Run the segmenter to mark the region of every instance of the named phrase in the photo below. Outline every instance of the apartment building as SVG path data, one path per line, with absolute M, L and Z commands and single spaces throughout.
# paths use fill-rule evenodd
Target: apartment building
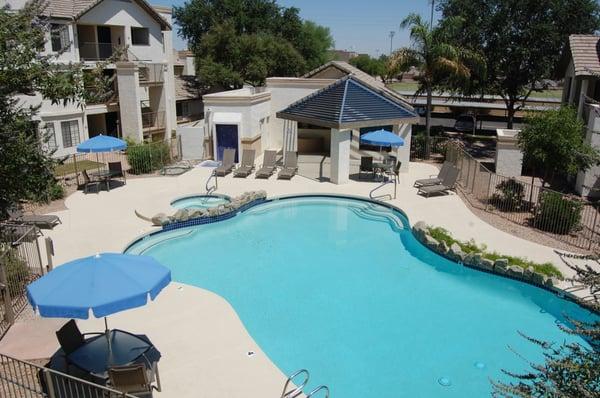
M 104 65 L 104 75 L 114 76 L 114 95 L 103 103 L 69 104 L 53 104 L 40 96 L 22 98 L 27 102 L 41 105 L 39 113 L 41 127 L 46 129 L 50 136 L 49 148 L 56 149 L 56 157 L 72 154 L 80 142 L 100 134 L 129 138 L 138 142 L 143 141 L 169 140 L 176 129 L 176 108 L 170 7 L 152 6 L 144 0 L 49 0 L 45 12 L 52 23 L 44 51 L 48 54 L 59 54 L 56 63 L 81 63 L 85 69 L 90 69 L 111 57 L 117 48 L 126 47 L 126 51 L 118 62 Z M 9 4 L 14 10 L 22 5 L 24 0 L 10 0 Z

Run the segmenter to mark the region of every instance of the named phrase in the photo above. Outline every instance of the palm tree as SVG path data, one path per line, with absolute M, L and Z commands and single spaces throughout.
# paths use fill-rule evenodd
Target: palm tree
M 471 67 L 481 68 L 483 64 L 482 58 L 477 54 L 453 44 L 448 40 L 450 30 L 460 28 L 461 20 L 456 18 L 447 18 L 442 25 L 432 26 L 416 14 L 410 14 L 399 24 L 402 29 L 410 28 L 410 35 L 412 46 L 399 49 L 391 56 L 389 67 L 401 71 L 405 71 L 414 66 L 418 68 L 421 73 L 418 77 L 419 87 L 415 95 L 425 93 L 427 97 L 426 120 L 426 144 L 425 155 L 429 157 L 429 148 L 431 125 L 432 93 L 434 88 L 454 88 L 462 82 L 467 83 L 471 76 Z

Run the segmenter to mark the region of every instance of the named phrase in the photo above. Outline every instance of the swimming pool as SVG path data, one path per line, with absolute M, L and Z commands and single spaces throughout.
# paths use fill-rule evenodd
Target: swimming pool
M 195 195 L 177 199 L 171 202 L 171 206 L 177 209 L 191 208 L 192 209 L 202 209 L 219 206 L 219 205 L 229 203 L 230 201 L 229 197 L 218 195 Z
M 491 389 L 489 379 L 505 379 L 500 369 L 525 370 L 528 364 L 509 350 L 508 345 L 530 361 L 542 361 L 540 349 L 519 336 L 518 331 L 549 341 L 579 340 L 560 331 L 555 323 L 565 322 L 564 313 L 582 319 L 591 319 L 592 315 L 574 304 L 540 288 L 459 266 L 429 251 L 414 238 L 405 217 L 398 212 L 369 202 L 338 198 L 294 198 L 275 201 L 255 207 L 226 221 L 153 235 L 133 245 L 128 251 L 153 256 L 171 269 L 174 280 L 210 290 L 224 297 L 234 308 L 250 334 L 276 365 L 286 374 L 305 367 L 311 372 L 311 382 L 306 391 L 320 384 L 329 385 L 332 397 L 354 398 L 375 397 L 489 397 Z M 441 377 L 450 381 L 449 387 L 439 384 Z

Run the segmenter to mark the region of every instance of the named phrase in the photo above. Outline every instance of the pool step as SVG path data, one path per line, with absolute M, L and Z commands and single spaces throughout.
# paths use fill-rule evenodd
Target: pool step
M 351 207 L 351 210 L 360 217 L 369 220 L 388 223 L 395 232 L 401 232 L 405 229 L 402 223 L 390 210 L 386 209 L 384 210 L 378 205 L 368 204 L 370 205 L 362 206 Z
M 306 386 L 309 380 L 310 376 L 308 370 L 304 369 L 300 369 L 288 377 L 284 386 L 282 394 L 280 398 L 297 398 L 303 394 L 303 390 Z M 329 398 L 329 387 L 322 385 L 317 387 L 307 394 L 306 398 L 316 397 L 321 392 L 322 392 L 321 396 L 325 398 Z M 289 390 L 287 389 L 293 381 L 292 380 L 302 375 L 304 377 L 301 383 L 296 387 Z

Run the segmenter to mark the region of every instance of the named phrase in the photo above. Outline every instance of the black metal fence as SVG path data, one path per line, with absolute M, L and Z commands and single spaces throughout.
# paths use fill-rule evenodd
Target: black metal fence
M 78 378 L 41 366 L 5 355 L 0 353 L 0 396 L 4 398 L 20 398 L 25 397 L 38 398 L 134 398 L 134 396 Z
M 55 178 L 67 185 L 74 183 L 80 184 L 84 181 L 81 176 L 84 170 L 87 174 L 108 170 L 108 163 L 120 163 L 126 176 L 133 176 L 159 173 L 164 167 L 181 160 L 181 141 L 179 136 L 168 142 L 164 141 L 131 145 L 124 151 L 100 153 L 79 153 L 71 155 L 62 160 L 60 164 L 55 167 Z
M 598 205 L 585 200 L 577 196 L 556 191 L 546 188 L 537 183 L 532 183 L 529 177 L 505 177 L 492 172 L 476 159 L 457 145 L 450 143 L 446 147 L 446 158 L 460 169 L 459 185 L 473 206 L 497 215 L 514 223 L 532 228 L 557 240 L 581 249 L 595 251 L 600 250 L 600 221 Z
M 41 234 L 36 226 L 5 224 L 0 224 L 1 231 L 0 236 L 0 338 L 14 322 L 15 318 L 27 305 L 26 290 L 27 284 L 43 275 L 45 271 L 39 247 L 38 238 Z

